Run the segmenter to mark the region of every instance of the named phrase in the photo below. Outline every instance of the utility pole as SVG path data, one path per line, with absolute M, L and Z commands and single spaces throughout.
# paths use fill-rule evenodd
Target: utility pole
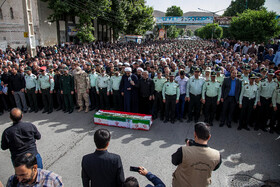
M 36 45 L 35 38 L 34 25 L 33 21 L 32 6 L 32 0 L 22 0 L 23 8 L 24 20 L 25 30 L 24 37 L 28 38 L 27 39 L 27 51 L 31 56 L 32 57 L 36 56 Z

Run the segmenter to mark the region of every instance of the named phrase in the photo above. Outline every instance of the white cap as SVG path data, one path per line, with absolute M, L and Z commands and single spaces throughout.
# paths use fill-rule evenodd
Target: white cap
M 130 67 L 126 67 L 125 70 L 125 72 L 132 72 L 132 69 Z
M 139 70 L 143 72 L 144 71 L 143 68 L 139 67 L 138 69 L 137 67 L 137 72 Z
M 130 66 L 130 64 L 126 62 L 123 64 L 126 66 Z
M 207 72 L 211 72 L 211 68 L 209 67 L 207 67 L 205 71 Z
M 119 62 L 118 65 L 123 65 L 123 63 Z

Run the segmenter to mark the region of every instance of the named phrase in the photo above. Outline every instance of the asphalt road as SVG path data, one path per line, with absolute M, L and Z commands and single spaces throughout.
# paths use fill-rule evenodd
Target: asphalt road
M 171 156 L 180 146 L 184 145 L 184 141 L 186 137 L 193 138 L 193 130 L 194 123 L 187 124 L 186 122 L 173 124 L 169 123 L 165 124 L 158 120 L 155 120 L 149 132 L 113 127 L 98 126 L 93 124 L 93 118 L 94 112 L 84 113 L 85 112 L 77 113 L 76 111 L 70 115 L 59 111 L 51 114 L 31 113 L 24 114 L 23 121 L 29 121 L 36 125 L 42 135 L 42 139 L 37 142 L 37 147 L 43 159 L 44 168 L 53 171 L 62 176 L 65 187 L 78 187 L 82 186 L 81 175 L 81 162 L 83 155 L 93 152 L 96 149 L 93 141 L 93 135 L 96 130 L 100 128 L 107 128 L 112 134 L 112 138 L 109 147 L 109 151 L 121 155 L 125 174 L 125 177 L 132 176 L 137 177 L 142 187 L 150 182 L 144 177 L 136 173 L 128 171 L 130 166 L 143 166 L 163 180 L 166 186 L 171 186 L 172 178 L 172 174 L 176 168 L 171 163 Z M 230 129 L 226 127 L 219 128 L 217 121 L 212 128 L 212 137 L 209 142 L 209 146 L 220 151 L 223 159 L 223 163 L 219 169 L 212 173 L 212 187 L 237 186 L 261 186 L 265 180 L 280 179 L 280 136 L 276 134 L 263 133 L 262 131 L 237 131 L 237 123 Z M 5 185 L 9 176 L 14 173 L 10 158 L 10 152 L 1 150 L 0 153 L 0 179 Z M 0 119 L 0 134 L 11 124 L 8 113 L 5 113 Z

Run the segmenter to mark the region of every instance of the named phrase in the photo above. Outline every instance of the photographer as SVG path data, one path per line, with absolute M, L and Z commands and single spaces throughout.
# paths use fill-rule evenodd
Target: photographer
M 139 167 L 138 170 L 139 174 L 144 175 L 142 176 L 146 176 L 146 177 L 149 181 L 153 183 L 154 187 L 165 187 L 165 185 L 158 177 L 154 175 L 150 172 L 149 172 L 143 167 Z M 130 176 L 132 177 L 128 177 L 125 181 L 123 187 L 139 187 L 139 185 L 138 180 L 134 177 Z M 153 186 L 149 184 L 147 185 L 145 186 L 147 187 L 153 187 Z
M 211 184 L 211 172 L 217 170 L 221 164 L 221 156 L 218 150 L 210 148 L 207 144 L 211 136 L 210 131 L 210 127 L 205 122 L 199 122 L 195 124 L 194 140 L 187 140 L 186 143 L 187 145 L 179 148 L 172 156 L 172 162 L 177 168 L 173 174 L 173 178 L 172 185 L 174 187 L 179 187 L 183 186 L 186 187 L 190 186 L 203 187 L 207 186 Z

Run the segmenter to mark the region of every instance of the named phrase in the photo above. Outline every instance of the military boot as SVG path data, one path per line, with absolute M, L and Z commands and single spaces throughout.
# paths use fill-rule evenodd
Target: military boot
M 79 112 L 81 112 L 83 109 L 83 107 L 80 107 L 78 111 Z
M 85 112 L 86 113 L 90 112 L 89 111 L 89 107 L 86 107 Z

